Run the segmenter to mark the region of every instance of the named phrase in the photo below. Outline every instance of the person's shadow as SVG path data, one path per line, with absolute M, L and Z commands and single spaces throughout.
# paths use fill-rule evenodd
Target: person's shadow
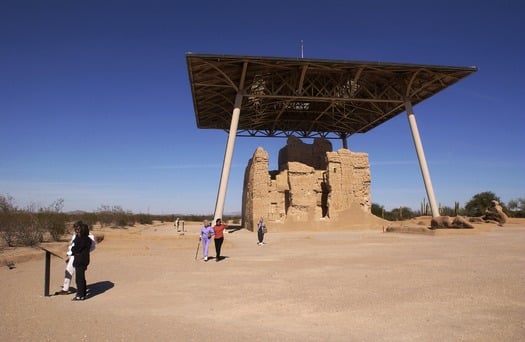
M 242 229 L 243 227 L 240 225 L 229 225 L 227 229 L 227 232 L 230 233 L 234 233 Z
M 215 260 L 217 262 L 221 261 L 227 258 L 230 258 L 227 256 L 222 256 L 218 258 L 214 256 L 209 256 L 208 259 L 208 261 Z
M 103 293 L 109 290 L 114 287 L 114 283 L 110 281 L 102 281 L 87 285 L 88 291 L 88 298 L 94 297 Z

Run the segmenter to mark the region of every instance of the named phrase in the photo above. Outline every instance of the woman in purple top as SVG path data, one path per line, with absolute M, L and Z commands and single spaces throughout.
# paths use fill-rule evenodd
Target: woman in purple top
M 200 236 L 200 241 L 202 241 L 203 247 L 203 251 L 204 261 L 208 261 L 208 251 L 211 240 L 213 235 L 214 235 L 214 231 L 212 227 L 211 228 L 211 224 L 208 220 L 204 220 L 203 225 L 201 229 Z

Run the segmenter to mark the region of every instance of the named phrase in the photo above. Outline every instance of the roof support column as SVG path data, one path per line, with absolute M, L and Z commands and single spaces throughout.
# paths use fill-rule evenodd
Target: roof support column
M 223 214 L 227 188 L 231 166 L 238 124 L 239 123 L 240 111 L 243 96 L 241 91 L 239 91 L 236 96 L 230 127 L 228 139 L 226 147 L 221 176 L 216 203 L 214 217 L 214 224 L 217 218 L 222 218 Z
M 434 217 L 440 216 L 434 193 L 434 192 L 427 164 L 422 144 L 417 125 L 415 115 L 414 115 L 411 102 L 407 100 L 405 102 L 405 106 L 412 135 L 421 171 L 428 199 L 431 209 L 433 218 Z

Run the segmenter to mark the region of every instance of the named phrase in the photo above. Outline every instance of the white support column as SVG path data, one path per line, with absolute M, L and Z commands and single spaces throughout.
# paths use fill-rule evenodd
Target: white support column
M 242 95 L 240 91 L 236 96 L 229 133 L 227 145 L 226 147 L 221 176 L 216 203 L 214 217 L 214 225 L 217 218 L 222 218 L 223 214 L 227 188 L 231 166 L 237 130 L 240 114 L 240 110 L 242 102 Z
M 417 125 L 414 113 L 413 112 L 412 105 L 410 101 L 405 101 L 405 106 L 412 135 L 418 159 L 426 190 L 428 199 L 431 209 L 433 218 L 440 216 L 438 207 L 436 201 L 432 184 L 423 148 Z

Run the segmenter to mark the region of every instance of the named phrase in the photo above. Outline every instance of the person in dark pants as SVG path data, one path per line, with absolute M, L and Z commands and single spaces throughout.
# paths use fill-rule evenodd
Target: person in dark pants
M 77 293 L 75 298 L 72 299 L 76 301 L 83 300 L 86 298 L 87 285 L 85 275 L 85 273 L 90 262 L 90 253 L 92 241 L 89 236 L 89 229 L 86 224 L 82 224 L 79 229 L 79 233 L 75 238 L 71 251 L 74 257 L 73 265 L 75 268 L 75 277 L 77 289 Z
M 261 217 L 258 223 L 258 227 L 257 231 L 258 237 L 258 245 L 260 246 L 264 245 L 263 239 L 264 241 L 264 235 L 266 231 L 266 225 L 263 218 Z
M 55 292 L 55 295 L 65 295 L 70 294 L 69 290 L 70 288 L 72 277 L 74 273 L 75 269 L 73 265 L 74 261 L 74 257 L 71 250 L 74 244 L 74 241 L 77 235 L 82 224 L 85 224 L 81 221 L 77 221 L 73 226 L 75 232 L 72 237 L 67 253 L 66 266 L 64 280 L 62 290 Z M 90 232 L 89 236 L 92 241 L 91 249 L 90 252 L 93 252 L 96 248 L 96 240 L 94 235 Z
M 216 253 L 216 262 L 217 262 L 222 259 L 221 258 L 221 249 L 224 239 L 224 230 L 229 226 L 222 224 L 221 218 L 216 219 L 216 224 L 213 228 L 214 232 L 214 242 Z

